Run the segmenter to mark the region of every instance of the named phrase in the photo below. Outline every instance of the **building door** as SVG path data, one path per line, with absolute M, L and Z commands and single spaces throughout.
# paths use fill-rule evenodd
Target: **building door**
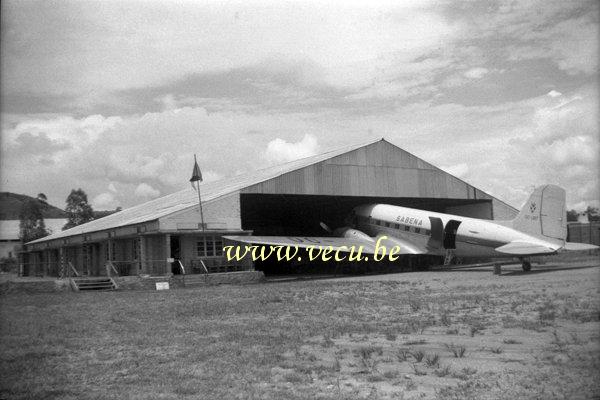
M 172 258 L 176 260 L 174 263 L 171 263 L 171 272 L 175 275 L 181 274 L 180 266 L 178 261 L 181 257 L 181 244 L 179 236 L 171 235 L 170 238 L 170 253 Z

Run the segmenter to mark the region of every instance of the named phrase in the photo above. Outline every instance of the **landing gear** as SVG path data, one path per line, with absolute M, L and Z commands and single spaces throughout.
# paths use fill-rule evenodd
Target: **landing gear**
M 525 272 L 527 272 L 531 270 L 531 263 L 528 261 L 523 261 L 522 263 L 522 267 Z

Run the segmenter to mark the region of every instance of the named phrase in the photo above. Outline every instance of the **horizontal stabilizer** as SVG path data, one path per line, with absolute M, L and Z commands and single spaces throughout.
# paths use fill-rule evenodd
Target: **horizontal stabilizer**
M 582 251 L 598 249 L 599 247 L 595 245 L 583 243 L 567 242 L 566 242 L 562 250 L 571 251 Z
M 498 252 L 518 256 L 530 255 L 547 254 L 551 254 L 556 252 L 556 249 L 551 248 L 547 246 L 540 244 L 521 241 L 514 241 L 494 249 Z

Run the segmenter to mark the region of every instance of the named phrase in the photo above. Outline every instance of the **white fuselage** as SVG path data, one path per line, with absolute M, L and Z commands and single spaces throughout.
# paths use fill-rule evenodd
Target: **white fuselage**
M 426 249 L 428 254 L 443 255 L 451 248 L 457 257 L 512 257 L 494 250 L 499 247 L 514 241 L 522 241 L 560 248 L 564 242 L 556 239 L 536 237 L 519 231 L 512 228 L 511 221 L 491 221 L 383 204 L 374 205 L 361 206 L 354 208 L 354 223 L 357 229 L 361 230 L 371 236 L 378 236 L 383 235 L 404 239 Z

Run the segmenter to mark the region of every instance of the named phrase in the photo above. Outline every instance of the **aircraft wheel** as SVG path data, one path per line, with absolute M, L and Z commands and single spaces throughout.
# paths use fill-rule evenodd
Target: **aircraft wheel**
M 522 267 L 525 272 L 527 272 L 531 270 L 531 263 L 529 261 L 525 261 L 522 263 Z

